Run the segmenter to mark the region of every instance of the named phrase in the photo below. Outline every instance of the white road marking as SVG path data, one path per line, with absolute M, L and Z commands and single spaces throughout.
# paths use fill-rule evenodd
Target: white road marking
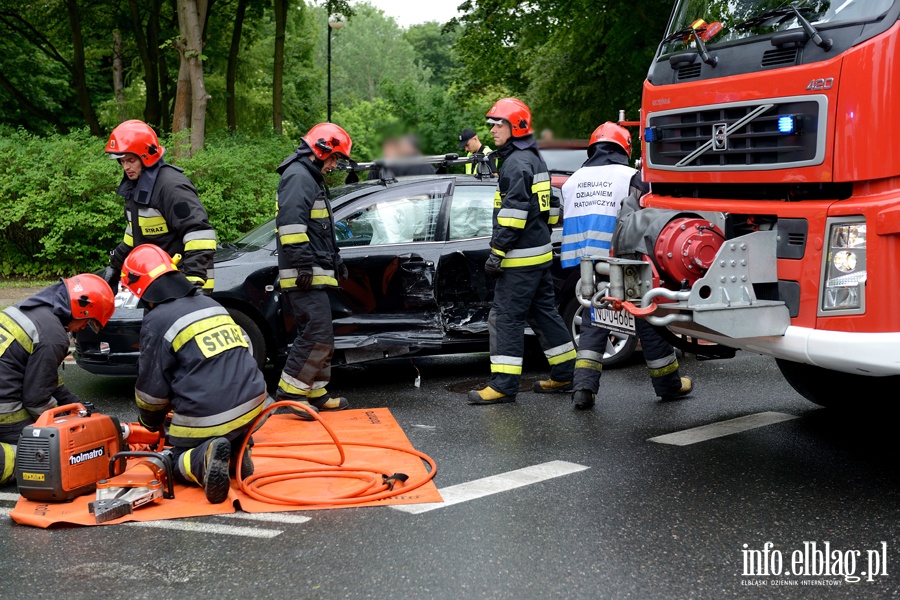
M 165 520 L 141 522 L 128 522 L 122 524 L 132 526 L 175 530 L 193 533 L 206 533 L 270 539 L 281 535 L 284 531 L 273 529 L 263 529 L 204 523 L 176 519 L 174 520 Z
M 4 507 L 0 507 L 0 516 L 8 517 L 12 509 L 13 508 Z
M 254 521 L 293 524 L 301 524 L 310 521 L 312 517 L 282 513 L 258 513 L 237 512 L 228 514 L 214 515 L 216 516 L 228 518 L 249 520 Z
M 412 514 L 418 514 L 498 493 L 585 470 L 590 467 L 564 461 L 553 461 L 447 487 L 439 490 L 444 502 L 400 505 L 392 505 L 391 509 Z
M 685 446 L 773 424 L 798 418 L 798 416 L 789 414 L 769 411 L 744 416 L 740 417 L 651 438 L 647 441 L 678 446 Z
M 17 493 L 2 492 L 0 495 L 0 500 L 5 500 L 17 502 L 21 496 Z

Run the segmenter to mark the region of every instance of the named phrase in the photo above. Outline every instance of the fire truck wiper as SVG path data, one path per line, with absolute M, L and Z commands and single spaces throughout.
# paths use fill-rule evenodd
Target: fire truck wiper
M 830 50 L 833 44 L 832 38 L 823 39 L 814 26 L 805 18 L 802 15 L 795 5 L 790 5 L 798 21 L 805 32 L 814 44 L 821 48 L 826 52 Z
M 715 67 L 718 61 L 717 57 L 712 57 L 709 53 L 705 44 L 699 34 L 705 32 L 707 27 L 692 28 L 694 27 L 688 27 L 674 32 L 662 40 L 661 45 L 671 41 L 693 37 L 697 45 L 698 53 L 702 61 L 710 66 Z

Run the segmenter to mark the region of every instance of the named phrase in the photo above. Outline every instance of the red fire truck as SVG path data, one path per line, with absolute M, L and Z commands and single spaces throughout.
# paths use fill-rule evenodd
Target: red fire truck
M 700 352 L 709 343 L 773 356 L 788 382 L 807 399 L 826 406 L 856 406 L 893 397 L 900 380 L 900 290 L 900 195 L 900 1 L 894 0 L 678 0 L 673 7 L 667 33 L 659 47 L 644 86 L 641 116 L 643 175 L 653 191 L 641 199 L 642 211 L 649 210 L 644 266 L 612 260 L 610 295 L 641 302 L 651 324 L 663 325 L 683 343 L 701 339 Z

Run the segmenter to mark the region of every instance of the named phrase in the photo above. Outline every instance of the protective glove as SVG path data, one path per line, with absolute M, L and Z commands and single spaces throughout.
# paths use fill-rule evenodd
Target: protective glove
M 103 272 L 101 278 L 109 285 L 112 290 L 114 294 L 118 293 L 119 282 L 120 280 L 120 272 L 119 272 L 111 266 L 107 266 Z
M 489 256 L 484 266 L 485 274 L 490 278 L 495 279 L 499 277 L 503 270 L 501 266 L 502 257 L 492 251 Z
M 339 276 L 339 280 L 342 281 L 349 279 L 349 272 L 348 268 L 345 263 L 341 262 L 338 268 Z
M 312 280 L 312 270 L 298 270 L 298 274 L 296 278 L 296 286 L 298 290 L 304 291 L 308 290 L 311 286 Z

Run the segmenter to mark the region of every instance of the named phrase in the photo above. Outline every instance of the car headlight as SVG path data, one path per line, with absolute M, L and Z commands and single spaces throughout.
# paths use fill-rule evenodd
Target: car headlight
M 843 219 L 831 223 L 829 230 L 829 246 L 824 272 L 825 280 L 821 307 L 823 311 L 842 311 L 863 312 L 865 308 L 865 283 L 867 278 L 866 261 L 866 224 L 863 218 L 854 221 Z

